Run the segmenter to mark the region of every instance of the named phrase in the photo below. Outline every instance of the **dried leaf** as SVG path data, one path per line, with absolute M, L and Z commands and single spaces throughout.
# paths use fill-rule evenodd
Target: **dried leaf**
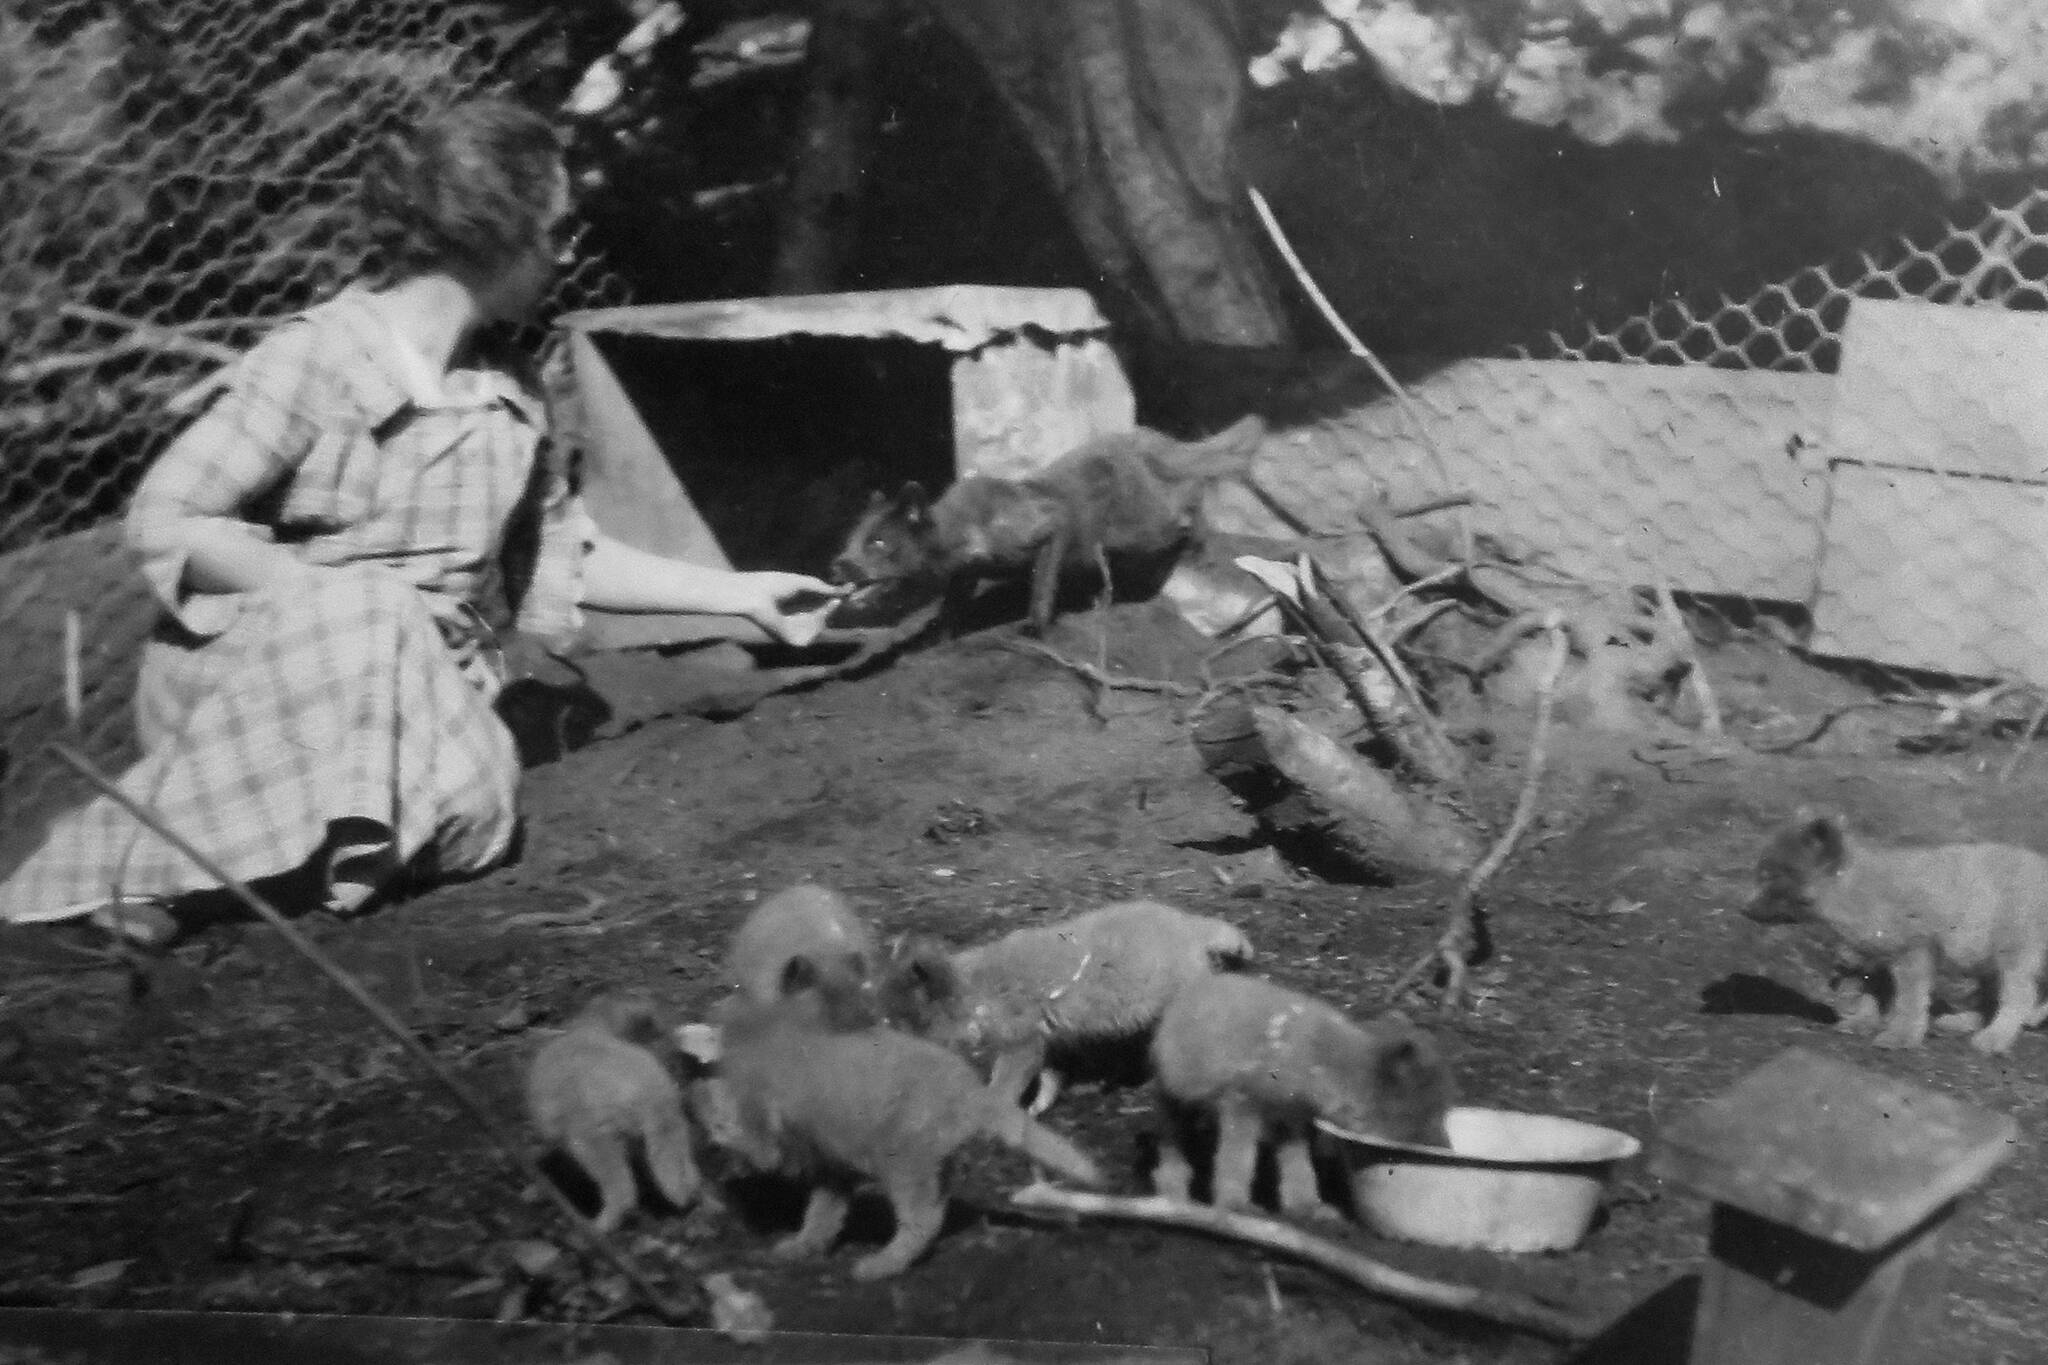
M 506 1244 L 504 1249 L 508 1258 L 526 1275 L 537 1278 L 545 1275 L 560 1262 L 562 1255 L 560 1248 L 546 1241 L 535 1239 L 526 1239 Z
M 494 1276 L 484 1276 L 470 1281 L 449 1292 L 448 1297 L 454 1299 L 476 1297 L 498 1290 L 502 1284 L 501 1278 Z
M 113 1283 L 123 1277 L 134 1263 L 134 1257 L 104 1262 L 84 1269 L 73 1275 L 67 1284 L 71 1290 L 82 1291 Z

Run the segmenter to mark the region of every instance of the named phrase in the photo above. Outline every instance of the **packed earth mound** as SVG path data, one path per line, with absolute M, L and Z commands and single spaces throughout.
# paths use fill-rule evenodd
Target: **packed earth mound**
M 1375 888 L 1316 879 L 1285 863 L 1204 765 L 1190 737 L 1201 656 L 1121 607 L 1116 629 L 1073 617 L 1048 644 L 1110 676 L 1175 686 L 1104 686 L 994 630 L 911 649 L 859 676 L 767 698 L 735 718 L 658 717 L 625 726 L 528 772 L 529 835 L 516 866 L 351 921 L 305 920 L 307 928 L 512 1120 L 525 1061 L 597 990 L 637 987 L 686 1019 L 704 1017 L 725 938 L 760 896 L 803 878 L 843 888 L 883 927 L 968 943 L 1123 897 L 1152 896 L 1238 925 L 1267 975 L 1367 1015 L 1438 934 L 1449 882 Z M 332 985 L 259 924 L 211 926 L 160 960 L 121 962 L 62 932 L 13 930 L 0 939 L 1 1304 L 650 1321 L 617 1277 L 575 1251 L 551 1208 L 501 1165 L 471 1121 Z M 2029 1134 L 2048 1108 L 2048 1041 L 2033 1032 L 1997 1059 L 1944 1036 L 1901 1054 L 1831 1030 L 1821 951 L 1737 915 L 1766 833 L 1803 801 L 1837 806 L 1873 836 L 2038 841 L 2048 762 L 2000 738 L 1946 736 L 1933 710 L 1850 706 L 1868 695 L 1763 636 L 1736 636 L 1705 654 L 1735 738 L 1789 749 L 1661 747 L 1557 728 L 1537 820 L 1486 895 L 1489 948 L 1457 1017 L 1435 1019 L 1421 995 L 1400 1002 L 1442 1038 L 1468 1102 L 1570 1115 L 1642 1136 L 1796 1043 L 2015 1115 Z M 637 1212 L 624 1231 L 656 1276 L 684 1290 L 723 1270 L 789 1330 L 1206 1345 L 1216 1361 L 1565 1361 L 1569 1348 L 1385 1303 L 1312 1269 L 1169 1229 L 1035 1219 L 1005 1207 L 1029 1169 L 1002 1148 L 981 1147 L 955 1169 L 953 1215 L 932 1254 L 894 1282 L 856 1284 L 846 1266 L 888 1235 L 883 1205 L 859 1203 L 846 1241 L 826 1260 L 784 1265 L 766 1247 L 795 1224 L 799 1197 L 765 1179 L 735 1183 L 727 1211 Z M 1576 1251 L 1520 1258 L 1403 1246 L 1345 1224 L 1321 1231 L 1406 1270 L 1553 1298 L 1628 1325 L 1586 1359 L 1632 1359 L 1682 1326 L 1707 1239 L 1706 1204 L 1652 1178 L 1637 1163 L 1620 1172 L 1599 1225 Z M 2048 1332 L 2048 1256 L 2037 1235 L 2048 1164 L 2028 1139 L 1957 1226 L 1951 1270 L 1950 1360 L 2023 1359 Z M 1075 1082 L 1047 1120 L 1103 1159 L 1120 1193 L 1144 1193 L 1151 1097 L 1143 1084 L 1112 1075 Z M 1518 712 L 1465 742 L 1481 824 L 1502 829 L 1519 790 L 1529 728 Z

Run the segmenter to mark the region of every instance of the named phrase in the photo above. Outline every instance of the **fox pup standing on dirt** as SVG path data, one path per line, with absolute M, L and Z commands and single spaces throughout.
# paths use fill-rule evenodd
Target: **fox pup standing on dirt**
M 2048 1011 L 2039 1007 L 2039 984 L 2048 960 L 2048 860 L 2028 849 L 1988 842 L 1885 849 L 1854 837 L 1841 817 L 1803 811 L 1766 846 L 1757 868 L 1758 891 L 1743 913 L 1762 923 L 1813 922 L 1824 926 L 1862 963 L 1888 965 L 1893 983 L 1892 1003 L 1882 1015 L 1858 1013 L 1850 1019 L 1882 1025 L 1872 1041 L 1887 1048 L 1915 1048 L 1925 1040 L 1936 970 L 1942 963 L 1996 985 L 1996 1014 L 1970 1038 L 1973 1047 L 1990 1055 L 2008 1051 L 2022 1028 L 2039 1023 Z
M 1253 954 L 1248 938 L 1232 924 L 1149 900 L 1111 904 L 1059 923 L 1020 929 L 996 941 L 954 953 L 951 961 L 958 984 L 958 1038 L 966 1046 L 997 1051 L 990 1087 L 1009 1104 L 1018 1103 L 1036 1076 L 1040 1082 L 1032 1113 L 1043 1113 L 1058 1095 L 1059 1078 L 1045 1063 L 1048 1048 L 1139 1036 L 1153 1027 L 1177 990 L 1190 979 L 1245 965 Z
M 1444 1117 L 1453 1089 L 1450 1073 L 1431 1037 L 1402 1021 L 1381 1020 L 1359 1023 L 1325 1002 L 1250 975 L 1217 975 L 1186 984 L 1165 1010 L 1151 1047 L 1162 1103 L 1161 1156 L 1153 1181 L 1160 1195 L 1187 1201 L 1193 1172 L 1186 1147 L 1196 1118 L 1213 1112 L 1219 1126 L 1212 1184 L 1217 1205 L 1250 1207 L 1258 1147 L 1269 1136 L 1276 1144 L 1280 1208 L 1295 1216 L 1328 1216 L 1319 1197 L 1311 1149 L 1317 1117 L 1355 1131 L 1399 1141 L 1446 1144 Z
M 651 1004 L 637 996 L 605 995 L 590 1002 L 570 1023 L 566 1031 L 541 1049 L 527 1071 L 526 1098 L 530 1119 L 544 1140 L 570 1157 L 598 1186 L 602 1202 L 594 1225 L 606 1232 L 616 1229 L 638 1201 L 632 1154 L 637 1148 L 654 1183 L 671 1205 L 685 1210 L 697 1196 L 701 1185 L 680 1089 L 652 1048 L 662 1045 L 664 1034 Z
M 945 1209 L 944 1169 L 950 1155 L 972 1139 L 990 1137 L 1079 1182 L 1101 1184 L 1097 1164 L 1068 1140 L 993 1096 L 965 1061 L 938 1044 L 886 1027 L 838 1031 L 827 1024 L 835 1009 L 821 997 L 834 987 L 818 978 L 805 958 L 790 962 L 779 998 L 767 1005 L 735 999 L 725 1022 L 721 1080 L 731 1098 L 731 1118 L 743 1135 L 737 1148 L 773 1155 L 782 1172 L 814 1181 L 800 1230 L 776 1245 L 775 1255 L 791 1258 L 822 1253 L 837 1240 L 848 1210 L 848 1188 L 863 1177 L 880 1184 L 895 1211 L 896 1231 L 885 1247 L 856 1261 L 851 1273 L 862 1280 L 899 1274 L 927 1249 L 940 1231 Z
M 1091 439 L 1032 476 L 1016 481 L 973 475 L 957 480 L 933 503 L 919 484 L 908 484 L 892 499 L 877 492 L 831 569 L 835 581 L 858 585 L 920 580 L 934 586 L 1030 574 L 1030 624 L 1041 635 L 1051 623 L 1062 575 L 1097 574 L 1140 596 L 1156 591 L 1191 536 L 1201 495 L 1213 480 L 1245 474 L 1255 459 L 1265 428 L 1260 418 L 1248 417 L 1202 442 L 1184 444 L 1145 428 Z
M 807 959 L 811 973 L 835 984 L 820 999 L 833 1011 L 832 1026 L 852 1029 L 886 1021 L 921 1032 L 957 993 L 945 947 L 922 937 L 904 937 L 885 945 L 872 926 L 840 892 L 814 883 L 800 883 L 767 898 L 747 916 L 733 936 L 725 958 L 725 976 L 740 998 L 762 1005 L 780 998 L 790 962 Z

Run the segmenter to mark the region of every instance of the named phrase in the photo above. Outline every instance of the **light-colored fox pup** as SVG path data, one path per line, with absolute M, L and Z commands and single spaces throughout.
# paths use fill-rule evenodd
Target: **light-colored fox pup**
M 616 1229 L 638 1201 L 632 1156 L 637 1149 L 655 1186 L 676 1209 L 688 1208 L 702 1187 L 679 1086 L 652 1048 L 663 1045 L 663 1029 L 650 1002 L 632 995 L 610 994 L 596 998 L 571 1020 L 565 1032 L 545 1045 L 533 1059 L 527 1074 L 526 1099 L 530 1119 L 544 1140 L 570 1157 L 598 1186 L 602 1202 L 594 1224 L 606 1232 Z
M 821 998 L 831 1011 L 830 1026 L 850 1029 L 888 1021 L 920 1032 L 949 1006 L 957 988 L 945 947 L 922 937 L 901 937 L 887 944 L 841 892 L 813 883 L 800 883 L 767 898 L 750 913 L 735 932 L 727 951 L 724 970 L 729 983 L 742 1000 L 764 1005 L 780 998 L 789 963 L 803 957 L 814 974 L 834 984 Z
M 994 942 L 956 952 L 951 958 L 958 989 L 959 1037 L 966 1046 L 997 1051 L 990 1088 L 1011 1103 L 1018 1103 L 1036 1075 L 1040 1086 L 1031 1112 L 1042 1114 L 1058 1094 L 1058 1075 L 1045 1067 L 1048 1046 L 1080 1044 L 1140 1035 L 1153 1028 L 1175 993 L 1188 981 L 1248 963 L 1253 949 L 1243 932 L 1221 920 L 1189 913 L 1159 902 L 1140 900 L 1111 904 L 1058 923 L 1017 930 Z
M 1213 1112 L 1219 1126 L 1212 1187 L 1217 1205 L 1250 1207 L 1258 1147 L 1268 1137 L 1276 1143 L 1280 1207 L 1296 1216 L 1330 1216 L 1319 1198 L 1311 1149 L 1315 1118 L 1392 1140 L 1444 1144 L 1444 1114 L 1454 1091 L 1450 1072 L 1431 1037 L 1401 1020 L 1356 1021 L 1326 1002 L 1249 975 L 1218 975 L 1187 984 L 1165 1010 L 1151 1047 L 1162 1103 L 1161 1156 L 1153 1182 L 1160 1195 L 1186 1201 L 1193 1173 L 1186 1144 L 1195 1117 Z
M 845 1031 L 828 1025 L 833 1008 L 820 994 L 830 989 L 801 957 L 791 962 L 778 1000 L 765 1004 L 735 1000 L 726 1015 L 719 1081 L 729 1096 L 729 1123 L 738 1129 L 733 1149 L 773 1159 L 783 1173 L 814 1182 L 800 1230 L 775 1245 L 775 1255 L 790 1258 L 821 1253 L 835 1242 L 845 1222 L 850 1186 L 865 1178 L 879 1184 L 895 1211 L 895 1234 L 883 1248 L 854 1262 L 853 1276 L 872 1280 L 900 1273 L 928 1248 L 940 1230 L 945 1210 L 944 1167 L 954 1151 L 977 1137 L 993 1138 L 1072 1179 L 1094 1185 L 1102 1180 L 1095 1162 L 1069 1141 L 993 1095 L 964 1060 L 936 1043 L 885 1026 Z
M 1886 848 L 1855 837 L 1840 816 L 1802 810 L 1764 849 L 1757 867 L 1758 891 L 1743 913 L 1762 923 L 1808 922 L 1823 925 L 1859 963 L 1888 966 L 1893 984 L 1891 1004 L 1885 1012 L 1857 1010 L 1845 1023 L 1878 1028 L 1872 1042 L 1885 1048 L 1917 1048 L 1925 1038 L 1937 968 L 1943 964 L 1996 986 L 1996 1014 L 1970 1038 L 1973 1048 L 1994 1055 L 2009 1050 L 2022 1028 L 2042 1021 L 2038 986 L 2048 959 L 2048 860 L 2031 850 L 1992 842 Z

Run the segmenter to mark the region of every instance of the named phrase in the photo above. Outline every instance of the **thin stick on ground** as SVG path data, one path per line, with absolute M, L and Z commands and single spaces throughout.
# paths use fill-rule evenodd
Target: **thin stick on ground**
M 1997 778 L 2000 785 L 2010 782 L 2027 753 L 2034 738 L 2044 721 L 2048 721 L 2048 694 L 2044 694 L 2036 708 L 2030 715 L 2012 753 L 2002 766 Z
M 1098 665 L 1071 658 L 1039 642 L 1018 638 L 1003 638 L 998 643 L 1002 648 L 1043 658 L 1061 666 L 1104 689 L 1149 692 L 1184 698 L 1195 698 L 1203 695 L 1203 688 L 1168 680 L 1116 675 Z
M 1523 785 L 1510 824 L 1483 860 L 1471 871 L 1446 909 L 1444 929 L 1435 944 L 1399 977 L 1386 995 L 1392 1005 L 1435 964 L 1440 964 L 1445 974 L 1439 1006 L 1446 1013 L 1455 1011 L 1462 1001 L 1469 959 L 1476 937 L 1475 913 L 1479 895 L 1504 864 L 1534 818 L 1538 792 L 1547 757 L 1547 744 L 1557 685 L 1569 654 L 1569 638 L 1563 627 L 1561 613 L 1552 610 L 1542 623 L 1551 636 L 1551 651 L 1540 681 L 1537 710 Z
M 1154 1196 L 1128 1197 L 1071 1190 L 1040 1182 L 1014 1192 L 1011 1202 L 1021 1208 L 1173 1226 L 1245 1243 L 1294 1257 L 1347 1279 L 1372 1293 L 1421 1308 L 1461 1313 L 1519 1329 L 1552 1341 L 1577 1342 L 1596 1336 L 1598 1325 L 1567 1309 L 1508 1291 L 1485 1289 L 1417 1276 L 1269 1218 Z
M 393 1037 L 476 1121 L 510 1167 L 525 1180 L 537 1184 L 556 1205 L 580 1242 L 618 1270 L 663 1319 L 685 1323 L 697 1317 L 690 1309 L 676 1303 L 647 1277 L 630 1254 L 587 1221 L 488 1105 L 440 1061 L 396 1015 L 271 904 L 172 829 L 158 812 L 131 797 L 86 758 L 64 744 L 51 744 L 51 751 L 64 763 L 206 873 L 280 934 L 284 941 L 330 979 L 382 1029 Z

